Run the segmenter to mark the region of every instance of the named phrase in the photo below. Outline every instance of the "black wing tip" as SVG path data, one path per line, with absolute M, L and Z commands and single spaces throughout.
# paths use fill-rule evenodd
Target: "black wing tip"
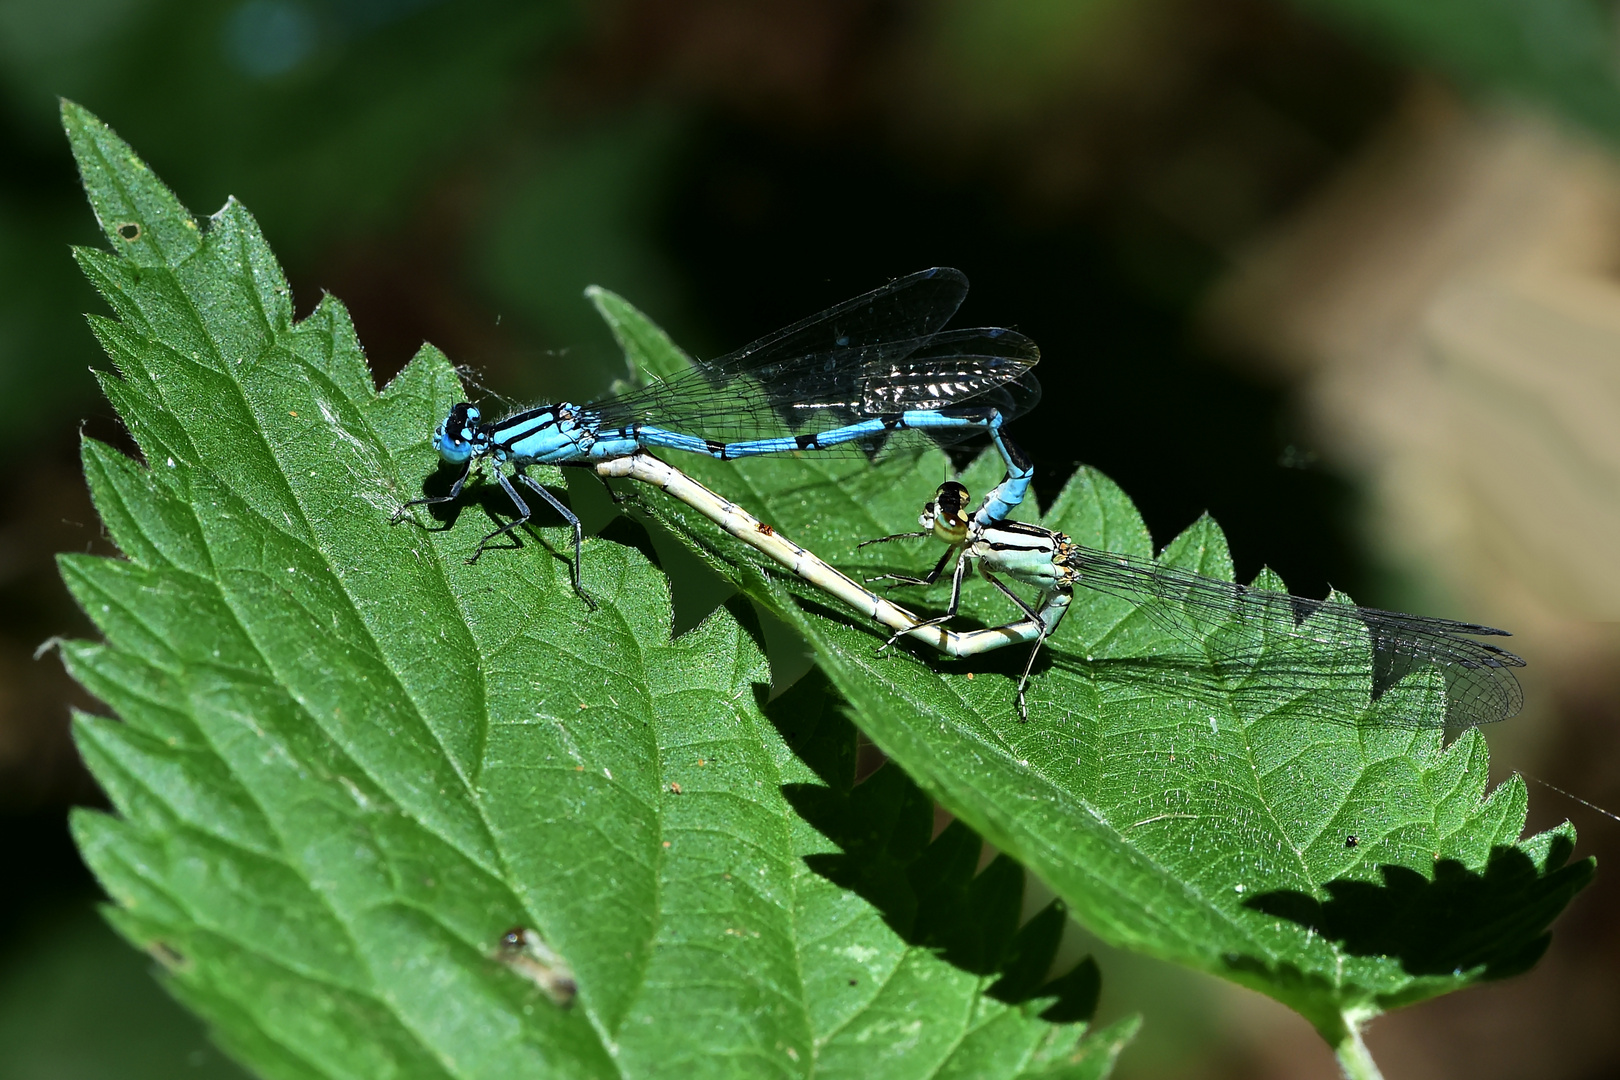
M 1526 661 L 1518 655 L 1498 646 L 1486 643 L 1477 643 L 1479 647 L 1489 652 L 1495 660 L 1495 666 L 1521 668 L 1526 666 Z
M 1385 609 L 1357 606 L 1355 610 L 1375 618 L 1377 622 L 1397 627 L 1403 624 L 1419 625 L 1454 636 L 1487 637 L 1513 637 L 1512 632 L 1490 626 L 1446 618 L 1413 614 Z

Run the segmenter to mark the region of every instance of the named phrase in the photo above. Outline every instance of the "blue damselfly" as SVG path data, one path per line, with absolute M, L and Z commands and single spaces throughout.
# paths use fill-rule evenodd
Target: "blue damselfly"
M 1001 519 L 1023 498 L 1033 474 L 1032 464 L 1002 432 L 1003 423 L 1033 407 L 1040 394 L 1032 369 L 1040 358 L 1035 343 L 1014 331 L 997 328 L 942 330 L 968 291 L 966 278 L 957 270 L 937 268 L 910 275 L 768 335 L 733 353 L 695 366 L 680 375 L 586 405 L 540 405 L 491 422 L 472 403 L 456 403 L 434 433 L 433 443 L 444 462 L 465 467 L 445 495 L 414 499 L 401 508 L 454 501 L 478 465 L 487 460 L 519 517 L 484 536 L 469 561 L 475 561 L 490 542 L 529 521 L 530 509 L 503 468 L 554 508 L 574 529 L 573 585 L 579 592 L 579 555 L 584 533 L 577 517 L 523 470 L 530 464 L 591 465 L 653 447 L 682 450 L 725 460 L 796 451 L 874 453 L 917 438 L 944 444 L 986 433 L 1006 463 L 1007 477 L 979 510 L 987 522 Z

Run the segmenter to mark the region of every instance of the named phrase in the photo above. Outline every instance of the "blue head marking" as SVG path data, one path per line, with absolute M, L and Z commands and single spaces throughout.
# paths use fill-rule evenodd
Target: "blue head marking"
M 466 403 L 457 403 L 450 411 L 434 432 L 433 445 L 445 462 L 452 464 L 462 464 L 488 448 L 488 437 L 480 428 L 481 413 L 477 407 Z

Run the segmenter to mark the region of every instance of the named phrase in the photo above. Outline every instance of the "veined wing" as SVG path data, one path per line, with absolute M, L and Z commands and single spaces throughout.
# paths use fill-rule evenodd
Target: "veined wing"
M 640 421 L 726 442 L 815 432 L 905 410 L 992 404 L 1010 418 L 1025 412 L 1039 400 L 1039 386 L 1032 373 L 1040 352 L 1029 338 L 1008 329 L 980 328 L 939 331 L 966 293 L 966 280 L 957 270 L 935 269 L 906 277 L 778 331 L 716 361 L 695 365 L 689 372 L 589 406 L 608 428 Z M 884 441 L 881 434 L 849 446 L 870 452 Z M 972 431 L 955 431 L 934 439 L 943 443 L 970 436 Z
M 922 346 L 942 330 L 960 306 L 970 287 L 964 274 L 952 268 L 937 267 L 908 275 L 775 331 L 732 352 L 698 365 L 721 380 L 743 375 L 756 375 L 763 368 L 808 357 L 837 356 L 842 364 L 900 359 Z
M 1080 547 L 1071 564 L 1079 570 L 1081 585 L 1134 602 L 1145 618 L 1186 645 L 1193 660 L 1208 665 L 1225 685 L 1254 691 L 1305 692 L 1319 690 L 1371 665 L 1371 704 L 1407 676 L 1433 668 L 1445 682 L 1446 696 L 1445 727 L 1465 727 L 1494 722 L 1516 714 L 1522 706 L 1522 690 L 1512 670 L 1525 662 L 1503 648 L 1473 638 L 1511 635 L 1489 626 L 1362 607 L 1338 599 L 1314 600 L 1233 583 L 1105 551 Z M 1396 718 L 1417 727 L 1427 722 L 1419 716 Z

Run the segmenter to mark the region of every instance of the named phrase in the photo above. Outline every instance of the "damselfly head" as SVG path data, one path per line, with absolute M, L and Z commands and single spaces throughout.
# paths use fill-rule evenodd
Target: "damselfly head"
M 926 504 L 919 521 L 924 530 L 931 531 L 939 539 L 948 544 L 960 543 L 965 539 L 970 517 L 968 509 L 969 493 L 965 486 L 955 481 L 947 481 L 939 487 L 934 500 Z
M 467 403 L 458 403 L 453 407 L 435 431 L 432 444 L 446 463 L 461 464 L 487 448 L 488 438 L 480 429 L 481 412 L 477 407 Z

